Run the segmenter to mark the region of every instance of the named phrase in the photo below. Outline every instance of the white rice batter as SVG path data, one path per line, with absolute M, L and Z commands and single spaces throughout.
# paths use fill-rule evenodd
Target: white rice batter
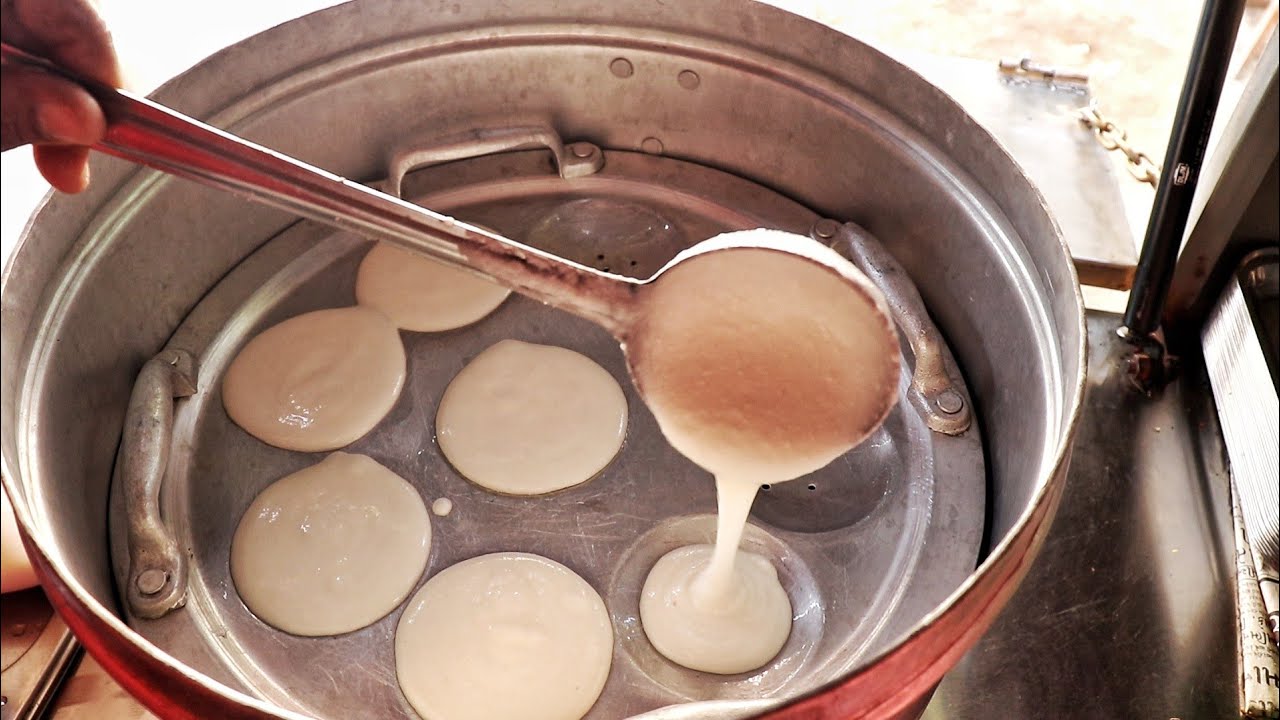
M 359 303 L 383 312 L 400 328 L 411 331 L 426 332 L 451 330 L 477 322 L 497 308 L 510 293 L 507 289 L 477 276 L 386 243 L 379 243 L 363 259 L 357 274 L 356 295 Z
M 266 488 L 253 501 L 238 525 L 231 547 L 231 572 L 237 591 L 248 608 L 264 622 L 294 635 L 313 636 L 333 635 L 354 631 L 387 615 L 410 593 L 426 567 L 431 535 L 427 509 L 415 489 L 399 476 L 367 456 L 335 452 L 318 464 L 286 476 Z
M 279 448 L 310 452 L 334 450 L 354 442 L 376 426 L 397 401 L 404 382 L 406 362 L 403 346 L 396 327 L 380 312 L 359 306 L 308 312 L 271 327 L 252 339 L 239 353 L 226 372 L 222 387 L 223 403 L 232 420 L 255 437 Z
M 577 720 L 588 712 L 603 689 L 610 670 L 613 648 L 612 627 L 604 603 L 594 589 L 573 571 L 550 559 L 526 553 L 495 553 L 460 562 L 433 576 L 412 599 L 397 628 L 395 651 L 398 681 L 408 701 L 424 720 Z
M 567 349 L 504 339 L 481 353 L 458 374 L 445 390 L 437 413 L 436 432 L 440 448 L 451 464 L 466 478 L 488 490 L 515 495 L 534 495 L 552 492 L 584 482 L 602 470 L 620 450 L 627 427 L 627 401 L 615 378 L 588 357 Z

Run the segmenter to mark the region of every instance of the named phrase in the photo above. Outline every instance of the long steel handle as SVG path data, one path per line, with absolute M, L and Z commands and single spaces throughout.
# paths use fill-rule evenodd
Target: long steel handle
M 195 360 L 191 354 L 180 350 L 166 350 L 145 364 L 135 383 L 127 410 L 117 466 L 127 516 L 128 569 L 124 593 L 130 609 L 136 616 L 151 619 L 160 617 L 185 603 L 187 583 L 187 558 L 161 517 L 160 492 L 170 453 L 175 398 L 189 396 L 195 392 Z
M 348 180 L 207 125 L 151 101 L 80 76 L 44 59 L 5 43 L 1 44 L 3 61 L 31 64 L 81 85 L 99 101 L 109 122 L 106 137 L 96 148 L 104 152 L 346 230 L 385 241 L 479 273 L 517 291 L 595 321 L 619 335 L 630 325 L 630 299 L 639 282 L 574 263 Z

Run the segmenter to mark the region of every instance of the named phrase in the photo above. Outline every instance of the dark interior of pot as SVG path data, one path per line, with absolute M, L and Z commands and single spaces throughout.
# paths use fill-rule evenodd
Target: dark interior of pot
M 744 3 L 700 3 L 674 11 L 649 6 L 551 2 L 516 16 L 486 3 L 465 4 L 447 13 L 371 0 L 305 17 L 223 52 L 162 88 L 160 101 L 343 176 L 377 182 L 403 153 L 472 131 L 535 127 L 600 149 L 604 166 L 590 176 L 563 178 L 545 148 L 469 158 L 416 171 L 404 181 L 405 197 L 579 259 L 644 277 L 680 248 L 727 229 L 770 225 L 812 236 L 822 218 L 858 223 L 904 267 L 953 354 L 977 417 L 968 435 L 940 436 L 905 402 L 885 426 L 897 452 L 891 459 L 860 450 L 813 482 L 812 497 L 762 496 L 753 520 L 770 532 L 752 541 L 797 560 L 783 570 L 825 613 L 823 624 L 795 636 L 804 680 L 782 673 L 710 683 L 672 671 L 620 630 L 632 610 L 607 593 L 619 638 L 616 660 L 642 678 L 597 711 L 613 717 L 689 700 L 791 695 L 843 676 L 891 646 L 957 590 L 982 558 L 1013 532 L 1054 472 L 1068 441 L 1083 353 L 1079 304 L 1069 263 L 1044 204 L 1010 159 L 954 103 L 906 69 L 860 43 L 779 11 Z M 208 677 L 288 709 L 340 718 L 370 707 L 407 714 L 389 658 L 395 616 L 364 633 L 325 639 L 276 638 L 239 604 L 225 570 L 230 534 L 248 501 L 270 481 L 315 460 L 255 444 L 221 413 L 217 380 L 235 350 L 257 330 L 302 311 L 351 304 L 353 271 L 369 243 L 209 190 L 99 158 L 93 188 L 82 197 L 54 197 L 41 209 L 6 275 L 3 300 L 3 458 L 37 542 L 62 575 L 157 646 Z M 142 365 L 165 347 L 192 350 L 201 361 L 197 395 L 179 402 L 161 509 L 192 560 L 188 605 L 156 621 L 130 617 L 118 597 L 123 525 L 110 487 L 129 393 Z M 447 470 L 413 464 L 404 448 L 430 445 L 430 427 L 413 423 L 463 363 L 494 340 L 512 336 L 576 347 L 626 382 L 618 346 L 600 329 L 517 297 L 476 328 L 438 336 L 405 334 L 412 378 L 400 405 L 359 447 L 443 495 L 510 519 L 518 499 L 488 500 L 461 480 L 442 488 Z M 713 492 L 708 478 L 674 501 L 655 492 L 651 507 L 611 533 L 574 532 L 570 510 L 545 513 L 564 542 L 530 541 L 465 524 L 437 530 L 459 540 L 438 542 L 428 570 L 492 549 L 531 549 L 586 567 L 598 555 L 592 583 L 626 589 L 662 543 L 709 537 Z M 623 493 L 629 504 L 646 503 L 645 473 L 694 476 L 693 467 L 661 443 L 654 423 L 628 385 L 635 451 L 582 490 L 584 500 Z M 290 666 L 306 649 L 335 663 L 322 682 L 287 681 Z M 817 556 L 876 582 L 826 587 Z M 885 469 L 882 486 L 848 483 L 861 464 Z

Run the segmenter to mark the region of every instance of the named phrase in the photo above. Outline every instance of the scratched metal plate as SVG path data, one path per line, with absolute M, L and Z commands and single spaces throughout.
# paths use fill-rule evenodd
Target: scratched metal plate
M 413 483 L 426 501 L 445 496 L 455 503 L 451 515 L 433 519 L 433 544 L 423 581 L 456 561 L 499 550 L 545 554 L 577 571 L 602 594 L 615 622 L 615 655 L 608 682 L 589 718 L 633 715 L 671 706 L 721 717 L 758 708 L 760 699 L 792 696 L 834 679 L 886 648 L 968 577 L 977 562 L 983 527 L 986 481 L 978 427 L 956 438 L 934 434 L 905 402 L 870 440 L 816 474 L 760 493 L 745 545 L 772 557 L 791 596 L 797 620 L 789 643 L 771 664 L 754 673 L 723 677 L 687 671 L 657 656 L 638 625 L 638 593 L 648 566 L 670 546 L 713 539 L 714 490 L 710 477 L 670 448 L 629 381 L 619 346 L 605 331 L 585 321 L 520 297 L 512 297 L 491 316 L 471 327 L 439 334 L 402 333 L 408 357 L 407 383 L 398 404 L 372 432 L 346 449 L 369 455 Z M 260 622 L 241 602 L 229 577 L 229 545 L 238 520 L 254 496 L 277 478 L 320 461 L 322 456 L 272 448 L 243 433 L 222 411 L 220 377 L 240 347 L 263 328 L 305 311 L 353 304 L 355 269 L 370 243 L 301 222 L 263 245 L 204 298 L 168 344 L 199 357 L 198 393 L 176 405 L 173 447 L 162 496 L 162 512 L 192 561 L 187 606 L 159 620 L 128 619 L 133 629 L 198 671 L 289 709 L 325 718 L 414 717 L 396 682 L 392 642 L 402 606 L 368 628 L 336 637 L 301 639 Z M 611 151 L 598 174 L 568 181 L 553 175 L 545 152 L 521 152 L 464 161 L 419 172 L 406 180 L 406 197 L 591 264 L 644 278 L 681 249 L 721 231 L 766 226 L 807 234 L 818 215 L 780 196 L 736 177 L 673 159 Z M 586 354 L 615 376 L 629 399 L 629 432 L 619 456 L 591 482 L 548 496 L 524 499 L 490 494 L 464 480 L 445 462 L 434 440 L 434 408 L 450 379 L 481 351 L 504 337 L 558 345 Z M 113 496 L 111 538 L 117 583 L 127 563 L 118 497 Z

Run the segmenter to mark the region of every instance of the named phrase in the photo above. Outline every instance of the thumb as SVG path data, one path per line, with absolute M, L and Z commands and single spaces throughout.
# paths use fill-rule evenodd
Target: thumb
M 0 151 L 27 144 L 91 145 L 99 141 L 105 133 L 106 121 L 101 109 L 91 95 L 75 83 L 54 76 L 35 68 L 17 65 L 4 66 L 0 94 Z

